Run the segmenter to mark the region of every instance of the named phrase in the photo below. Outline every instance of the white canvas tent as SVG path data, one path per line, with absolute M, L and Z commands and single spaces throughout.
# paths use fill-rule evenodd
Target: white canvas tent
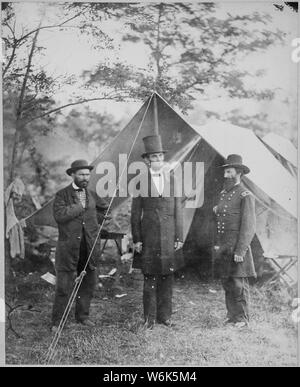
M 290 140 L 279 135 L 275 133 L 269 133 L 262 137 L 263 141 L 295 167 L 297 167 L 297 161 L 298 157 L 297 153 L 297 149 Z
M 270 151 L 281 163 L 289 172 L 293 176 L 297 179 L 298 167 L 297 161 L 298 159 L 298 153 L 296 148 L 291 141 L 275 133 L 269 133 L 260 139 L 263 143 Z

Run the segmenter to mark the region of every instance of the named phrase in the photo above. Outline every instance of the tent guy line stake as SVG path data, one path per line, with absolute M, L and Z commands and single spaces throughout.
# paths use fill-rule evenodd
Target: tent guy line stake
M 88 265 L 103 227 L 106 218 L 105 216 L 98 230 L 98 232 L 90 252 L 85 265 L 82 271 L 76 281 L 72 292 L 59 324 L 58 328 L 46 354 L 45 360 L 46 364 L 49 364 L 55 354 L 55 350 L 66 322 L 71 309 L 73 303 L 76 297 L 78 291 L 81 284 Z M 155 94 L 154 92 L 149 99 L 149 101 L 138 129 L 129 152 L 129 158 L 132 152 L 132 151 L 142 127 L 144 120 L 149 109 L 150 104 Z M 125 165 L 119 177 L 118 182 L 111 199 L 108 207 L 105 213 L 108 213 L 112 205 L 112 203 L 119 188 L 122 176 L 126 169 L 126 165 Z

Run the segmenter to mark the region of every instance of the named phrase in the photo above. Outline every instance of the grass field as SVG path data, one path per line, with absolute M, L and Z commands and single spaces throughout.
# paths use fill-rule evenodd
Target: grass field
M 239 330 L 233 327 L 222 325 L 225 316 L 224 295 L 218 282 L 203 282 L 191 274 L 175 281 L 173 302 L 176 327 L 172 329 L 158 325 L 151 331 L 144 329 L 142 325 L 142 275 L 135 272 L 124 280 L 122 292 L 128 294 L 118 300 L 112 291 L 103 288 L 98 290 L 92 304 L 91 317 L 97 324 L 96 328 L 90 329 L 74 323 L 73 312 L 70 321 L 63 333 L 57 347 L 57 352 L 52 364 L 69 365 L 89 364 L 108 365 L 147 365 L 230 366 L 297 366 L 297 329 L 290 316 L 292 309 L 279 293 L 265 294 L 252 287 L 252 321 L 249 327 Z M 49 325 L 53 296 L 53 287 L 33 275 L 29 282 L 24 282 L 19 302 L 32 303 L 34 311 L 17 309 L 10 315 L 14 329 L 23 336 L 19 338 L 9 329 L 6 333 L 6 364 L 42 364 L 53 334 L 49 331 Z

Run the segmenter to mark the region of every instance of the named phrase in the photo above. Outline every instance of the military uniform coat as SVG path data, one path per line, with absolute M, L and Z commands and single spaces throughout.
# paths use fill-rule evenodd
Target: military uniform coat
M 148 183 L 147 192 L 143 192 L 132 200 L 131 221 L 132 234 L 134 243 L 143 242 L 142 254 L 135 254 L 133 267 L 142 269 L 143 274 L 167 275 L 172 273 L 183 266 L 183 262 L 182 249 L 175 252 L 174 245 L 175 241 L 183 241 L 183 222 L 182 197 L 178 195 L 178 185 L 175 184 L 174 176 L 164 172 L 164 190 L 162 196 L 159 196 L 149 172 L 147 177 Z
M 255 233 L 256 218 L 255 215 L 255 200 L 251 192 L 247 191 L 243 184 L 234 185 L 229 191 L 223 190 L 220 195 L 218 204 L 215 210 L 217 225 L 217 239 L 216 243 L 220 248 L 218 254 L 220 261 L 220 273 L 222 277 L 256 277 L 252 253 L 250 245 Z M 238 263 L 234 262 L 234 254 L 244 257 L 244 261 Z
M 53 206 L 53 211 L 54 217 L 58 225 L 59 234 L 56 252 L 56 258 L 55 262 L 56 270 L 67 271 L 76 271 L 79 258 L 80 245 L 84 231 L 87 247 L 87 254 L 89 254 L 96 238 L 99 227 L 98 223 L 102 221 L 104 212 L 107 207 L 107 203 L 102 199 L 97 197 L 96 193 L 86 189 L 86 208 L 83 208 L 75 191 L 72 184 L 57 192 Z M 100 253 L 100 239 L 99 237 L 88 266 L 92 271 L 97 265 L 97 259 Z

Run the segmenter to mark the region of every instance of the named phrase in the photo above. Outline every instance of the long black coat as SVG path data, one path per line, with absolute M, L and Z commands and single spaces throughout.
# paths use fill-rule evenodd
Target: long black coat
M 86 191 L 87 203 L 85 210 L 80 202 L 72 185 L 72 184 L 57 192 L 53 206 L 53 211 L 54 217 L 58 225 L 59 235 L 56 253 L 56 258 L 55 262 L 56 270 L 67 271 L 76 271 L 79 258 L 80 245 L 84 231 L 87 247 L 87 253 L 89 254 L 97 235 L 99 224 L 103 218 L 104 212 L 107 207 L 107 203 L 93 192 L 87 189 Z M 100 251 L 100 238 L 98 238 L 96 245 L 89 263 L 89 267 L 94 270 L 97 265 L 97 261 Z
M 256 225 L 255 206 L 255 200 L 251 192 L 247 191 L 243 184 L 239 184 L 227 191 L 223 190 L 220 195 L 219 201 L 215 210 L 217 221 L 217 244 L 220 248 L 218 255 L 220 260 L 219 263 L 221 277 L 256 277 L 252 253 L 250 244 L 255 234 Z M 234 263 L 234 254 L 244 257 L 243 262 Z
M 175 191 L 178 187 L 175 185 L 174 176 L 169 177 L 166 173 L 164 180 L 164 194 L 159 197 L 152 179 L 150 173 L 148 173 L 148 191 L 146 195 L 142 194 L 132 199 L 131 220 L 133 243 L 142 242 L 143 244 L 142 254 L 136 254 L 133 263 L 133 268 L 140 268 L 144 274 L 159 274 L 164 275 L 171 274 L 184 265 L 181 249 L 175 252 L 174 247 L 175 241 L 183 241 L 183 222 L 182 197 L 176 197 Z M 167 197 L 170 191 L 170 197 Z

